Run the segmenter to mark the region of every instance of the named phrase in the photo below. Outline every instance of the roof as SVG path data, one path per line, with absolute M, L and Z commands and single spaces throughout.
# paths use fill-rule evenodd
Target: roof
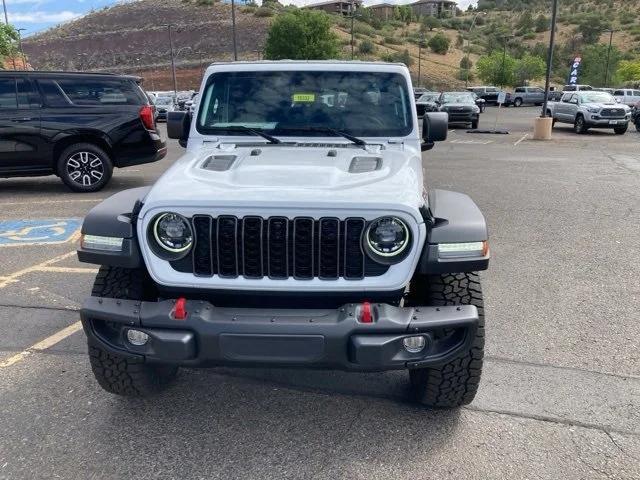
M 422 4 L 438 4 L 442 3 L 447 4 L 455 4 L 457 7 L 457 1 L 449 0 L 418 0 L 418 1 L 410 3 L 409 6 L 413 5 Z
M 356 4 L 362 4 L 362 0 L 327 0 L 329 1 L 325 1 L 306 5 L 301 8 L 310 8 L 334 4 L 351 4 L 352 2 Z
M 380 8 L 387 7 L 394 8 L 396 5 L 388 3 L 379 3 L 381 4 L 370 5 L 365 8 Z
M 0 75 L 28 75 L 51 76 L 86 76 L 109 77 L 129 78 L 140 81 L 141 77 L 130 75 L 126 75 L 104 72 L 88 72 L 66 71 L 45 71 L 23 70 L 0 70 Z
M 262 64 L 266 65 L 289 64 L 325 64 L 348 65 L 398 65 L 405 66 L 405 64 L 397 62 L 396 63 L 377 61 L 344 60 L 343 60 L 261 60 L 257 61 L 238 61 L 216 62 L 211 63 L 210 65 L 258 65 Z

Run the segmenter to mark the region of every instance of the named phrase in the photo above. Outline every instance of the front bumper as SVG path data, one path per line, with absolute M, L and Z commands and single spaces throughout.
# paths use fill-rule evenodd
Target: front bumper
M 598 114 L 589 114 L 587 119 L 587 123 L 592 126 L 600 128 L 611 128 L 620 127 L 628 124 L 631 119 L 631 115 L 627 115 L 623 117 L 603 117 Z
M 278 310 L 226 308 L 216 307 L 205 301 L 186 301 L 187 317 L 183 320 L 175 319 L 173 313 L 175 301 L 143 302 L 96 297 L 85 300 L 80 316 L 90 343 L 120 355 L 143 357 L 146 361 L 196 367 L 220 365 L 237 366 L 255 366 L 308 367 L 363 371 L 376 371 L 425 367 L 448 362 L 471 347 L 478 324 L 478 312 L 475 306 L 456 306 L 401 308 L 385 304 L 371 304 L 373 323 L 362 323 L 357 320 L 362 305 L 352 304 L 333 310 L 282 309 Z M 403 346 L 404 338 L 417 335 L 424 335 L 426 346 L 420 353 L 410 353 Z M 126 340 L 127 331 L 132 328 L 148 333 L 149 341 L 143 346 L 134 346 Z
M 479 120 L 479 113 L 471 112 L 462 112 L 448 111 L 449 119 L 449 124 L 458 124 L 460 123 L 465 124 L 469 124 Z

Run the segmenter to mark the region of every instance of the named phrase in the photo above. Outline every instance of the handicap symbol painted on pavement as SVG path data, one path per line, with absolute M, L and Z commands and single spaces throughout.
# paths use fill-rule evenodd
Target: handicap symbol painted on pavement
M 0 247 L 10 245 L 29 245 L 40 244 L 63 243 L 71 239 L 81 226 L 82 220 L 77 218 L 69 219 L 53 219 L 31 220 L 12 220 L 0 221 Z

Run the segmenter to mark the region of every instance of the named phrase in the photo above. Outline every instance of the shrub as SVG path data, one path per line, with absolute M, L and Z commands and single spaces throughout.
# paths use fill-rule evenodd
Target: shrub
M 370 40 L 366 39 L 368 40 L 364 40 L 359 44 L 358 48 L 358 52 L 362 54 L 371 54 L 375 51 L 375 47 L 374 43 Z
M 269 17 L 274 16 L 275 12 L 270 8 L 266 7 L 260 7 L 255 11 L 254 15 L 257 17 Z
M 394 37 L 390 36 L 386 36 L 383 40 L 385 44 L 392 45 L 400 45 L 402 42 Z
M 449 38 L 442 34 L 438 33 L 429 40 L 428 45 L 434 53 L 440 54 L 442 55 L 446 54 L 449 49 L 451 42 Z

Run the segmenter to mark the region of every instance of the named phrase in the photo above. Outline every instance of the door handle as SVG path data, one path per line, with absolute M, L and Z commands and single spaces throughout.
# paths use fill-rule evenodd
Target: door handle
M 19 123 L 32 121 L 34 119 L 30 117 L 23 117 L 21 118 L 15 118 L 10 121 L 14 122 Z

